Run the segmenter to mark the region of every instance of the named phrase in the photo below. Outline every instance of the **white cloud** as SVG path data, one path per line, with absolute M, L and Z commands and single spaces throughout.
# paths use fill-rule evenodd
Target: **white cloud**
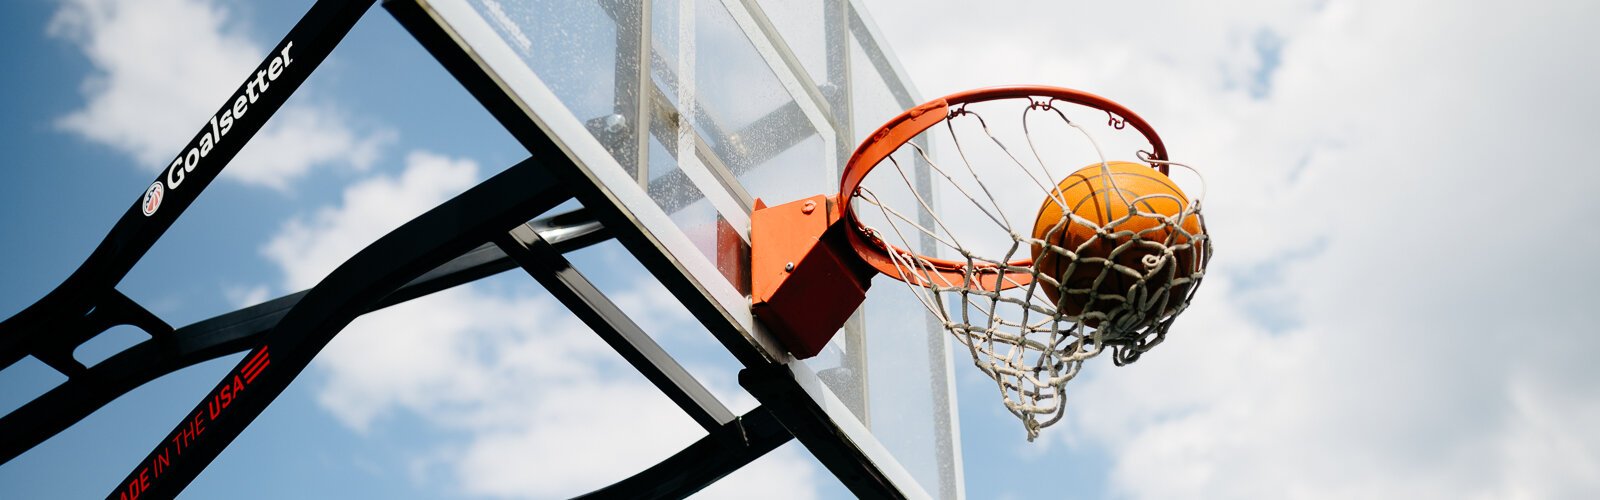
M 1205 170 L 1208 186 L 1207 211 L 1218 252 L 1197 302 L 1166 343 L 1134 365 L 1117 369 L 1100 359 L 1070 389 L 1069 421 L 1045 432 L 1061 444 L 1107 450 L 1111 471 L 1108 495 L 1147 498 L 1579 498 L 1600 489 L 1600 431 L 1586 424 L 1600 405 L 1600 376 L 1581 355 L 1600 349 L 1585 312 L 1599 274 L 1586 253 L 1600 241 L 1584 218 L 1600 208 L 1591 192 L 1600 175 L 1579 149 L 1592 141 L 1600 75 L 1591 64 L 1596 37 L 1581 24 L 1597 14 L 1595 4 L 1564 2 L 1457 4 L 1430 2 L 1211 3 L 1192 7 L 1101 2 L 1058 9 L 1001 6 L 974 10 L 944 3 L 874 4 L 872 8 L 918 84 L 929 96 L 982 85 L 1036 82 L 1086 88 L 1126 103 L 1153 121 L 1177 156 Z M 1281 37 L 1281 60 L 1261 90 L 1241 84 L 1272 56 L 1252 46 L 1256 32 Z M 968 434 L 966 464 L 975 464 L 1011 450 L 981 446 Z M 931 18 L 962 11 L 960 30 L 926 30 Z M 1060 22 L 1028 22 L 1018 11 L 1033 12 Z M 968 474 L 969 489 L 984 488 L 985 475 Z M 986 393 L 961 404 L 998 404 Z
M 797 442 L 792 441 L 729 475 L 696 494 L 694 498 L 707 499 L 751 499 L 751 492 L 761 492 L 761 498 L 782 498 L 800 500 L 818 497 L 816 489 L 819 482 L 834 480 L 819 477 L 827 472 L 810 464 L 811 459 L 803 455 L 809 453 Z
M 449 472 L 466 494 L 538 498 L 568 496 L 604 486 L 656 463 L 703 436 L 704 432 L 564 309 L 543 296 L 532 294 L 495 295 L 470 286 L 441 293 L 364 317 L 336 339 L 316 361 L 329 379 L 318 400 L 350 427 L 361 431 L 385 423 L 385 417 L 403 413 L 419 417 L 432 426 L 465 436 L 459 441 L 426 452 L 440 457 L 432 467 Z M 777 451 L 706 492 L 709 498 L 736 498 L 759 486 L 786 485 L 783 498 L 809 498 L 814 494 L 808 480 L 817 472 L 794 449 Z
M 165 166 L 234 92 L 269 50 L 241 34 L 243 24 L 209 0 L 155 0 L 133 3 L 104 0 L 73 0 L 66 2 L 50 22 L 49 33 L 78 45 L 95 69 L 82 83 L 85 105 L 58 120 L 62 128 L 126 154 L 151 172 Z M 317 166 L 342 165 L 365 169 L 376 160 L 382 146 L 395 138 L 390 131 L 359 132 L 344 113 L 331 106 L 309 105 L 302 96 L 284 107 L 230 165 L 224 177 L 281 190 Z
M 464 493 L 483 496 L 536 497 L 569 496 L 611 484 L 669 456 L 706 434 L 561 305 L 530 286 L 461 286 L 361 317 L 320 354 L 314 364 L 326 378 L 317 394 L 318 402 L 347 427 L 367 435 L 373 428 L 416 419 L 447 437 L 442 444 L 408 444 L 416 454 L 412 476 L 431 479 L 440 473 Z M 285 225 L 264 251 L 283 271 L 287 290 L 311 285 L 366 244 L 475 181 L 478 168 L 471 162 L 414 152 L 399 176 L 367 179 L 347 188 L 339 205 L 327 207 Z M 781 492 L 781 498 L 813 498 L 812 479 L 818 472 L 793 446 L 778 450 L 703 492 L 707 498 L 739 498 L 756 488 Z M 663 306 L 660 286 L 634 286 L 616 298 L 631 310 L 677 325 L 687 320 L 684 311 Z M 735 407 L 754 406 L 727 380 L 711 380 L 712 389 Z
M 288 104 L 278 112 L 260 134 L 243 149 L 226 174 L 243 182 L 282 190 L 287 188 L 291 182 L 302 177 L 316 167 L 344 164 L 359 170 L 366 170 L 378 160 L 386 146 L 394 142 L 398 135 L 385 129 L 362 135 L 336 107 Z
M 372 177 L 353 184 L 344 190 L 340 207 L 323 207 L 309 216 L 292 219 L 284 225 L 262 251 L 285 272 L 284 290 L 291 291 L 312 287 L 341 263 L 378 238 L 434 206 L 465 190 L 477 182 L 478 166 L 470 160 L 453 159 L 426 152 L 414 152 L 407 155 L 405 170 L 397 177 Z
M 562 307 L 541 294 L 496 294 L 468 285 L 360 318 L 319 356 L 317 364 L 329 378 L 317 398 L 347 426 L 362 432 L 401 413 L 421 418 L 431 426 L 464 437 L 423 453 L 435 456 L 430 470 L 444 470 L 465 493 L 501 497 L 564 497 L 602 487 L 650 466 L 703 436 L 704 432 Z M 787 485 L 781 498 L 809 498 L 814 494 L 809 479 L 818 472 L 794 449 L 776 451 L 704 492 L 706 498 L 740 498 L 753 488 Z M 738 389 L 716 388 L 723 394 Z
M 242 308 L 258 304 L 264 302 L 272 297 L 270 288 L 265 285 L 257 285 L 253 286 L 232 286 L 224 288 L 224 294 L 228 301 L 236 307 Z

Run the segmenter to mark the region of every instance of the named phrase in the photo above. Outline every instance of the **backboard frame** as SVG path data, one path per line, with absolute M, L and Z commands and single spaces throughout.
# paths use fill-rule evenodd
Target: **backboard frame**
M 860 496 L 932 497 L 874 436 L 867 425 L 851 416 L 851 408 L 824 385 L 815 369 L 793 359 L 751 314 L 748 297 L 728 284 L 703 278 L 719 273 L 704 261 L 676 258 L 695 251 L 694 243 L 673 229 L 674 222 L 646 196 L 641 167 L 631 173 L 617 158 L 639 153 L 638 165 L 644 165 L 643 150 L 650 130 L 634 130 L 634 135 L 607 145 L 594 135 L 593 122 L 574 115 L 548 86 L 465 0 L 386 0 L 384 5 L 517 140 L 527 145 L 553 140 L 566 157 L 546 162 L 551 172 L 710 332 L 747 369 L 740 382 L 781 420 L 830 470 Z M 721 0 L 806 117 L 823 135 L 831 179 L 854 142 L 849 111 L 838 106 L 849 101 L 848 94 L 829 103 L 753 0 Z M 936 382 L 931 388 L 949 413 L 945 428 L 934 433 L 940 455 L 955 471 L 939 478 L 946 498 L 964 497 L 950 356 L 941 336 L 929 354 Z M 828 14 L 843 16 L 849 30 L 868 35 L 854 38 L 894 95 L 896 107 L 909 107 L 918 101 L 893 57 L 882 50 L 873 23 L 855 2 L 839 0 Z M 748 246 L 750 195 L 731 188 L 728 193 L 704 193 Z M 698 154 L 679 154 L 681 172 L 699 185 L 737 186 L 725 166 L 698 164 Z M 638 109 L 656 119 L 648 108 L 662 105 L 650 92 L 656 91 L 645 54 L 634 54 L 640 58 L 639 75 Z M 643 25 L 635 51 L 651 42 L 648 19 Z M 861 343 L 859 321 L 854 335 L 842 335 L 846 342 Z M 691 96 L 693 90 L 679 87 L 678 98 Z M 619 68 L 617 85 L 625 85 Z M 704 148 L 704 143 L 680 146 Z

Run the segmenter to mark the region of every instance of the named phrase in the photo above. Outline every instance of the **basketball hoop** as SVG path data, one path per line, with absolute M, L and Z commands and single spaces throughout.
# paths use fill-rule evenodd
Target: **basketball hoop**
M 1176 317 L 1186 309 L 1203 275 L 1211 250 L 1201 215 L 1202 182 L 1191 196 L 1168 178 L 1173 167 L 1194 171 L 1169 159 L 1164 143 L 1146 121 L 1120 104 L 1086 92 L 1047 86 L 1011 86 L 962 91 L 907 110 L 878 129 L 858 147 L 843 170 L 840 193 L 757 210 L 752 219 L 753 309 L 798 358 L 816 354 L 859 303 L 874 274 L 900 279 L 956 339 L 968 348 L 975 365 L 996 381 L 1007 409 L 1023 421 L 1030 440 L 1064 416 L 1064 388 L 1085 361 L 1110 348 L 1116 365 L 1128 364 L 1162 341 Z M 1068 117 L 1085 112 L 1104 113 L 1105 127 L 1115 134 L 1131 126 L 1137 147 L 1126 153 L 1139 163 L 1108 160 L 1083 118 Z M 939 164 L 928 154 L 933 140 L 951 144 L 961 161 Z M 926 162 L 933 179 L 917 178 L 906 162 Z M 919 194 L 917 185 L 939 184 L 941 200 Z M 1017 201 L 1044 200 L 1031 218 Z M 1020 128 L 1015 123 L 992 119 L 1020 113 Z M 966 226 L 984 226 L 974 235 Z

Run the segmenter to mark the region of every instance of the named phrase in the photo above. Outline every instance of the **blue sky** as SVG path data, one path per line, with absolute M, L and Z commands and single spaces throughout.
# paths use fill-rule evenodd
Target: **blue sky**
M 1600 484 L 1600 375 L 1586 355 L 1600 348 L 1588 313 L 1600 272 L 1593 263 L 1596 163 L 1584 150 L 1600 132 L 1596 38 L 1583 23 L 1600 13 L 1592 2 L 1229 2 L 1175 5 L 1010 3 L 973 11 L 954 2 L 865 2 L 925 98 L 994 83 L 1040 82 L 1088 89 L 1128 103 L 1156 123 L 1174 153 L 1206 174 L 1208 223 L 1219 251 L 1204 288 L 1167 343 L 1132 367 L 1093 363 L 1072 387 L 1069 417 L 1030 445 L 993 399 L 991 384 L 960 358 L 956 364 L 969 498 L 1590 497 Z M 699 436 L 690 424 L 524 276 L 504 276 L 360 321 L 334 343 L 186 492 L 193 498 L 565 496 L 589 490 L 651 463 Z M 177 325 L 305 287 L 381 233 L 526 154 L 387 14 L 376 8 L 118 288 Z M 0 131 L 12 168 L 0 231 L 0 315 L 20 310 L 65 279 L 170 157 L 310 4 L 305 1 L 154 0 L 139 2 L 25 0 L 6 4 L 0 19 Z M 138 389 L 0 469 L 0 495 L 25 499 L 104 495 L 239 358 L 234 356 L 179 372 Z M 752 404 L 731 379 L 730 360 L 613 244 L 571 256 L 629 310 L 657 318 L 662 340 L 739 409 Z M 752 489 L 802 498 L 838 498 L 844 491 L 799 447 L 792 443 L 705 493 L 733 498 Z M 30 361 L 0 373 L 0 410 L 8 410 L 58 381 L 50 370 Z M 378 379 L 386 363 L 411 363 L 407 378 Z M 587 412 L 581 403 L 634 402 L 624 411 Z

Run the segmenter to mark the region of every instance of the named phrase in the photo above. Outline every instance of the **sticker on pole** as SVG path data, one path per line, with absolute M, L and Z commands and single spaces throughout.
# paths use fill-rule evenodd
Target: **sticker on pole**
M 144 194 L 141 206 L 144 215 L 149 216 L 153 215 L 159 207 L 164 194 L 164 187 L 162 182 L 158 180 L 150 185 Z

